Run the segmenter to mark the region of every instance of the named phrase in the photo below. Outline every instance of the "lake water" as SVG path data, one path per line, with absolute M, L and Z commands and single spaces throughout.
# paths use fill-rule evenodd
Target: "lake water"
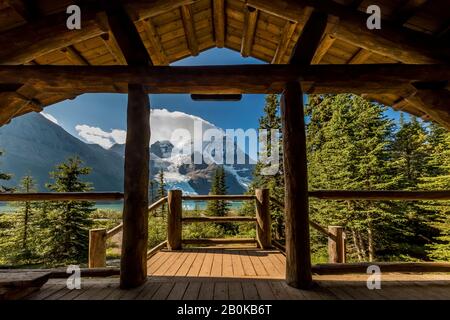
M 96 203 L 95 208 L 102 210 L 107 210 L 122 211 L 123 207 L 123 203 L 121 200 L 116 202 L 102 203 Z M 197 209 L 202 210 L 206 209 L 207 205 L 207 201 L 183 201 L 183 210 L 190 210 Z M 14 212 L 16 208 L 9 203 L 0 202 L 0 213 Z M 242 206 L 243 202 L 241 201 L 234 201 L 230 202 L 230 209 L 238 209 Z

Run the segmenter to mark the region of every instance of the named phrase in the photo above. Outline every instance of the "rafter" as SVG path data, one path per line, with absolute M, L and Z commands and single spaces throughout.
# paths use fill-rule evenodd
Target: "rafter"
M 291 58 L 290 64 L 297 65 L 309 65 L 313 59 L 315 55 L 320 44 L 320 41 L 324 35 L 326 31 L 328 19 L 328 15 L 323 13 L 317 12 L 313 12 L 307 22 L 303 29 L 302 33 L 294 50 L 294 52 Z
M 109 52 L 114 58 L 117 63 L 121 65 L 126 65 L 127 63 L 125 58 L 113 34 L 111 33 L 105 33 L 107 34 L 102 34 L 100 38 Z
M 38 18 L 40 14 L 39 9 L 35 0 L 4 0 L 4 2 L 8 5 L 24 20 L 28 22 L 30 22 L 34 21 Z
M 213 0 L 213 13 L 214 31 L 216 46 L 220 48 L 224 47 L 225 45 L 226 24 L 225 21 L 225 1 L 223 0 Z
M 336 39 L 335 37 L 331 35 L 332 31 L 336 28 L 339 20 L 334 18 L 330 16 L 329 15 L 327 25 L 320 43 L 311 62 L 311 64 L 319 64 L 322 59 L 334 43 Z
M 404 24 L 411 18 L 426 4 L 428 0 L 405 0 L 401 2 L 401 3 L 392 15 L 394 23 L 400 26 Z
M 444 126 L 450 130 L 450 91 L 443 89 L 439 89 L 437 90 L 419 90 L 410 97 L 405 98 L 406 101 L 410 103 L 416 108 L 427 114 L 434 120 Z
M 160 37 L 155 27 L 150 19 L 148 19 L 138 22 L 142 27 L 144 31 L 147 36 L 147 38 L 150 43 L 150 52 L 152 60 L 155 65 L 168 65 L 169 61 L 162 45 Z
M 68 47 L 61 49 L 61 50 L 72 63 L 76 65 L 90 65 L 90 63 L 83 57 L 81 53 L 76 50 L 73 46 L 68 46 Z
M 199 49 L 197 37 L 196 35 L 194 23 L 192 11 L 190 5 L 185 5 L 181 7 L 181 13 L 187 44 L 188 42 L 188 47 L 190 51 L 193 56 L 197 56 L 199 53 Z
M 448 43 L 443 43 L 428 35 L 402 27 L 397 26 L 390 21 L 382 20 L 382 29 L 378 30 L 369 30 L 366 25 L 367 15 L 363 12 L 357 11 L 331 0 L 282 0 L 278 1 L 266 0 L 248 0 L 248 4 L 272 14 L 282 16 L 294 21 L 298 21 L 302 19 L 302 11 L 306 7 L 311 7 L 319 11 L 324 12 L 339 18 L 339 26 L 332 35 L 339 39 L 363 48 L 405 63 L 428 63 L 447 62 L 450 56 L 450 49 Z
M 254 8 L 250 7 L 245 7 L 244 20 L 244 26 L 242 39 L 241 46 L 241 53 L 243 57 L 248 57 L 251 53 L 252 47 L 254 42 L 256 27 L 258 16 L 258 10 Z
M 346 63 L 351 64 L 361 64 L 365 62 L 372 54 L 371 52 L 364 49 L 359 49 L 355 55 Z
M 271 63 L 274 64 L 278 64 L 282 62 L 284 57 L 285 56 L 290 43 L 294 33 L 297 28 L 297 23 L 291 21 L 287 21 L 283 30 L 281 34 L 280 41 L 277 47 L 275 54 Z

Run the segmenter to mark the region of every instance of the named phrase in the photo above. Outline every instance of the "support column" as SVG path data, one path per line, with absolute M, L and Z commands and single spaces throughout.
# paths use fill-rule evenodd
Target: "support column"
M 336 240 L 328 238 L 328 247 L 329 263 L 345 263 L 346 258 L 344 230 L 342 226 L 328 226 L 328 232 L 332 234 L 336 237 Z
M 148 224 L 148 197 L 149 163 L 150 121 L 150 103 L 148 95 L 144 91 L 142 85 L 132 84 L 128 84 L 127 132 L 125 154 L 124 199 L 122 251 L 120 284 L 121 288 L 131 288 L 136 287 L 144 283 L 147 277 L 147 260 Z
M 307 179 L 306 131 L 305 128 L 303 104 L 303 93 L 299 82 L 290 82 L 286 84 L 281 101 L 281 106 L 284 160 L 285 192 L 286 256 L 286 280 L 289 285 L 298 288 L 306 289 L 311 287 L 312 283 L 310 247 L 308 191 Z
M 106 266 L 106 241 L 107 229 L 93 229 L 89 231 L 89 253 L 88 268 L 101 268 Z
M 255 192 L 256 199 L 255 204 L 256 204 L 257 232 L 257 241 L 261 249 L 267 249 L 271 248 L 271 243 L 272 239 L 271 234 L 271 220 L 269 204 L 269 189 L 256 189 Z
M 168 240 L 168 250 L 180 250 L 182 247 L 182 190 L 170 190 L 168 193 L 168 228 L 167 232 Z

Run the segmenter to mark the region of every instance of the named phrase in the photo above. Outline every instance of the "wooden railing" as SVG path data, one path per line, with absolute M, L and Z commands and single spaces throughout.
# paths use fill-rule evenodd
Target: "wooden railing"
M 123 223 L 121 223 L 108 231 L 105 229 L 94 229 L 89 231 L 89 268 L 102 268 L 106 266 L 106 258 L 107 240 L 109 239 L 123 230 Z M 167 202 L 167 197 L 163 197 L 149 206 L 148 211 L 149 211 L 149 215 L 165 203 Z M 148 259 L 167 244 L 165 240 L 164 242 L 160 244 L 154 248 L 150 249 L 147 253 L 147 257 Z
M 256 243 L 262 248 L 266 249 L 271 247 L 271 222 L 269 206 L 269 191 L 266 189 L 256 189 L 254 195 L 182 195 L 181 190 L 175 190 L 169 191 L 168 200 L 169 215 L 168 218 L 168 248 L 171 250 L 180 250 L 183 244 L 206 244 L 210 245 L 217 244 L 233 244 Z M 256 238 L 234 238 L 212 239 L 182 239 L 182 224 L 193 223 L 203 223 L 205 222 L 213 222 L 217 223 L 230 222 L 246 222 L 255 223 L 256 227 Z M 216 216 L 183 217 L 182 212 L 182 200 L 199 201 L 212 201 L 216 200 L 233 201 L 255 201 L 255 217 L 245 216 L 236 216 L 214 217 Z

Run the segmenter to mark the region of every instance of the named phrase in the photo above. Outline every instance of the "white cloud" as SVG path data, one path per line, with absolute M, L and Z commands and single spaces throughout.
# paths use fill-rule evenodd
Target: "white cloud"
M 212 124 L 199 117 L 176 111 L 175 112 L 171 112 L 166 109 L 152 109 L 150 118 L 151 126 L 151 144 L 157 141 L 171 140 L 173 132 L 178 129 L 187 130 L 194 139 L 202 140 L 202 137 L 194 135 L 194 126 L 195 122 L 201 122 L 203 131 L 209 129 L 217 128 Z M 126 139 L 126 130 L 114 129 L 108 132 L 101 129 L 101 128 L 90 126 L 84 124 L 82 125 L 77 125 L 75 128 L 81 138 L 87 142 L 98 144 L 106 149 L 110 148 L 114 143 L 124 144 Z
M 40 113 L 40 114 L 50 121 L 58 125 L 59 125 L 59 124 L 56 118 L 50 114 L 43 112 Z

